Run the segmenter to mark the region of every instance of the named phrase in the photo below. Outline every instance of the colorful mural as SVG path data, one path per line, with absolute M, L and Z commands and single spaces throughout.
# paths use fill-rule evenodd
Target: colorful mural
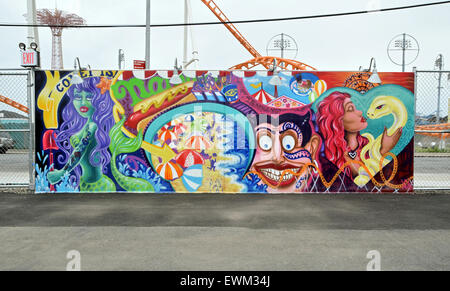
M 414 85 L 413 73 L 379 73 L 382 84 L 369 84 L 367 73 L 353 72 L 322 72 L 318 71 L 274 73 L 263 71 L 36 71 L 36 192 L 121 192 L 282 193 L 329 192 L 411 192 L 413 187 Z

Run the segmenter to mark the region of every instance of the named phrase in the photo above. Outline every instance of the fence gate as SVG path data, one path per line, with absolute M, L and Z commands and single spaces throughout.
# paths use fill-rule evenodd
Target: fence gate
M 19 187 L 29 186 L 30 188 L 34 187 L 32 178 L 33 151 L 32 122 L 31 123 L 33 111 L 31 104 L 32 83 L 31 76 L 31 72 L 24 70 L 0 70 L 0 187 Z

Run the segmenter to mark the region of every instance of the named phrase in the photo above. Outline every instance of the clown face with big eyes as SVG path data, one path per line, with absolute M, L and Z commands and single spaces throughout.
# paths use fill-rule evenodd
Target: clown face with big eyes
M 261 179 L 261 183 L 268 185 L 267 192 L 303 192 L 307 186 L 309 180 L 309 174 L 312 169 L 303 169 L 304 165 L 314 162 L 316 154 L 320 144 L 320 139 L 318 135 L 312 132 L 310 121 L 310 114 L 309 112 L 304 115 L 290 114 L 284 114 L 275 119 L 273 116 L 262 115 L 258 116 L 258 121 L 255 127 L 256 141 L 256 150 L 254 159 L 251 167 L 251 171 L 256 172 Z

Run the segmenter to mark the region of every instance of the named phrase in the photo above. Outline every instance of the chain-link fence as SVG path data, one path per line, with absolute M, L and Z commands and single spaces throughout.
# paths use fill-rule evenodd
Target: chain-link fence
M 31 164 L 32 158 L 32 142 L 30 120 L 30 88 L 31 82 L 28 71 L 16 71 L 0 70 L 0 187 L 24 186 L 28 186 L 32 184 Z
M 450 124 L 448 118 L 450 110 L 449 104 L 450 94 L 450 71 L 416 71 L 416 108 L 415 149 L 415 188 L 441 188 L 450 189 Z

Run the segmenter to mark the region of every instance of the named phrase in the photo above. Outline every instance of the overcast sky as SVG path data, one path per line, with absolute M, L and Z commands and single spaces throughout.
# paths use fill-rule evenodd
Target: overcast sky
M 418 58 L 408 69 L 414 65 L 421 69 L 431 69 L 438 54 L 442 53 L 445 57 L 450 58 L 450 40 L 448 36 L 450 25 L 450 5 L 443 5 L 399 11 L 374 13 L 366 15 L 362 15 L 306 20 L 245 24 L 236 24 L 237 28 L 262 55 L 266 54 L 266 45 L 271 37 L 282 32 L 293 37 L 299 45 L 299 52 L 296 59 L 322 70 L 356 70 L 362 65 L 368 67 L 371 56 L 375 57 L 380 71 L 397 71 L 402 68 L 391 63 L 386 52 L 389 41 L 395 36 L 402 33 L 409 33 L 418 40 L 421 50 Z M 73 68 L 73 59 L 78 56 L 83 64 L 90 64 L 92 68 L 118 68 L 117 56 L 119 47 L 125 51 L 126 67 L 131 68 L 133 59 L 144 59 L 145 28 L 110 28 L 108 29 L 66 29 L 63 33 L 63 46 L 64 68 Z M 215 0 L 217 4 L 230 20 L 287 17 L 366 10 L 377 6 L 383 8 L 430 2 L 422 0 L 368 0 L 347 0 L 343 1 L 327 0 L 308 1 L 296 0 Z M 37 8 L 55 8 L 55 2 L 58 8 L 78 14 L 90 24 L 145 24 L 145 0 L 58 0 L 36 0 Z M 193 27 L 194 42 L 199 54 L 199 69 L 224 69 L 252 58 L 250 54 L 246 51 L 223 25 Z M 157 69 L 172 68 L 176 56 L 181 61 L 183 54 L 183 27 L 169 28 L 164 27 L 151 29 L 151 67 Z M 18 67 L 19 60 L 10 56 L 18 53 L 18 43 L 26 41 L 27 29 L 2 27 L 0 31 L 3 52 L 0 56 L 0 67 Z M 151 24 L 176 23 L 183 22 L 184 0 L 152 0 Z M 25 23 L 26 0 L 0 0 L 0 23 Z M 51 68 L 51 34 L 49 28 L 39 28 L 40 43 L 43 68 Z M 218 21 L 209 9 L 199 0 L 191 0 L 193 22 Z
M 420 46 L 420 53 L 417 59 L 407 70 L 415 66 L 419 69 L 433 69 L 435 59 L 440 52 L 447 61 L 446 69 L 450 69 L 450 40 L 449 36 L 450 20 L 450 4 L 388 12 L 381 12 L 361 15 L 305 20 L 244 24 L 236 24 L 237 28 L 262 55 L 266 55 L 266 45 L 272 36 L 282 33 L 292 36 L 298 44 L 299 50 L 296 59 L 321 70 L 356 70 L 361 66 L 368 67 L 371 57 L 376 57 L 378 71 L 400 71 L 401 67 L 392 63 L 387 56 L 387 44 L 396 35 L 406 33 L 416 37 Z M 118 49 L 123 49 L 125 53 L 125 68 L 131 69 L 133 59 L 144 59 L 145 28 L 91 28 L 86 29 L 66 29 L 63 33 L 63 47 L 64 67 L 72 70 L 75 57 L 79 57 L 83 66 L 88 64 L 94 69 L 118 69 Z M 214 0 L 230 20 L 288 17 L 367 10 L 376 7 L 384 8 L 434 2 L 423 0 L 318 0 L 314 1 L 294 0 Z M 84 18 L 88 24 L 145 24 L 145 0 L 36 0 L 37 8 L 54 8 L 56 4 L 59 9 L 75 13 Z M 253 58 L 223 25 L 193 26 L 194 42 L 200 61 L 195 69 L 225 69 Z M 172 28 L 163 27 L 151 29 L 151 69 L 172 69 L 176 56 L 180 62 L 183 56 L 183 27 Z M 0 27 L 1 49 L 0 68 L 19 67 L 18 42 L 26 42 L 27 28 Z M 183 23 L 184 0 L 152 0 L 151 24 Z M 26 0 L 0 0 L 0 23 L 25 23 Z M 39 28 L 39 33 L 42 68 L 51 68 L 51 33 L 49 28 Z M 191 0 L 192 12 L 192 22 L 209 22 L 218 20 L 200 0 Z

